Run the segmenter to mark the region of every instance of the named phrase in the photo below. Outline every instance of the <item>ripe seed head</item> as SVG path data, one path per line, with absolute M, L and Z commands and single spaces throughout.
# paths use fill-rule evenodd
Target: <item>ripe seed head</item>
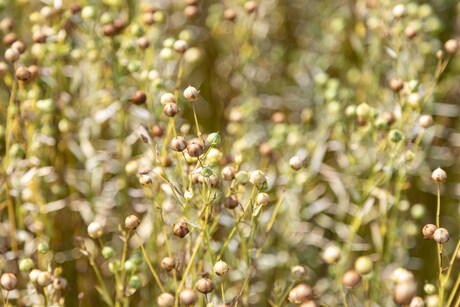
M 439 184 L 440 183 L 444 183 L 447 179 L 447 173 L 442 169 L 438 167 L 438 168 L 433 171 L 431 177 L 431 179 L 435 182 Z
M 230 166 L 227 166 L 223 168 L 221 172 L 222 178 L 222 179 L 226 181 L 230 181 L 234 179 L 235 177 L 235 170 L 234 168 Z
M 221 260 L 217 261 L 219 262 L 216 262 L 213 268 L 216 275 L 220 276 L 224 276 L 228 273 L 229 269 L 228 264 L 225 262 Z
M 132 99 L 133 103 L 138 104 L 136 105 L 144 104 L 146 101 L 147 97 L 145 93 L 141 91 L 137 91 L 133 94 Z
M 43 271 L 39 273 L 36 281 L 39 286 L 44 287 L 48 286 L 52 281 L 52 276 L 50 272 L 47 271 Z
M 299 284 L 290 291 L 289 294 L 288 298 L 289 302 L 296 304 L 300 304 L 307 301 L 311 300 L 313 297 L 313 291 L 311 287 L 309 285 L 305 284 Z
M 164 105 L 168 103 L 176 103 L 176 100 L 174 94 L 170 93 L 165 93 L 161 96 L 160 101 L 162 105 Z
M 233 209 L 237 207 L 239 203 L 238 202 L 237 198 L 235 196 L 231 195 L 231 196 L 226 197 L 224 201 L 224 206 L 229 209 Z
M 16 62 L 19 58 L 20 54 L 15 50 L 10 48 L 6 50 L 4 56 L 7 61 L 12 62 Z
M 16 71 L 15 75 L 17 79 L 21 81 L 26 82 L 30 80 L 32 76 L 30 72 L 27 68 L 23 67 L 19 67 Z
M 173 228 L 173 231 L 174 235 L 180 238 L 184 238 L 189 232 L 188 226 L 186 221 L 185 219 L 181 219 L 178 224 L 175 224 Z
M 166 103 L 163 108 L 163 111 L 166 116 L 171 117 L 175 117 L 180 111 L 180 107 L 175 103 Z
M 190 141 L 187 147 L 187 151 L 190 156 L 193 157 L 197 157 L 201 156 L 204 152 L 204 147 L 200 142 L 196 140 L 191 140 L 193 141 Z
M 139 182 L 142 186 L 146 186 L 147 187 L 152 185 L 152 178 L 149 176 L 145 174 L 141 174 L 139 178 Z
M 140 220 L 137 216 L 133 215 L 129 215 L 125 220 L 125 228 L 129 230 L 136 230 L 140 224 Z
M 395 286 L 393 292 L 393 300 L 398 304 L 403 304 L 401 305 L 409 304 L 415 295 L 417 289 L 416 284 L 413 280 L 409 282 L 400 283 L 396 285 Z
M 189 85 L 185 90 L 184 89 L 183 95 L 186 100 L 191 102 L 197 100 L 199 92 L 195 87 Z
M 263 192 L 259 193 L 258 194 L 256 200 L 256 201 L 259 206 L 263 206 L 267 205 L 270 201 L 270 198 L 268 194 Z
M 4 290 L 5 289 L 6 291 L 10 291 L 14 289 L 16 289 L 15 288 L 17 284 L 17 280 L 16 276 L 12 273 L 5 273 L 1 275 L 0 280 L 0 284 Z
M 354 288 L 358 286 L 361 281 L 361 275 L 355 270 L 347 270 L 343 275 L 342 279 L 342 283 L 345 287 L 350 288 Z
M 441 244 L 445 243 L 449 241 L 449 233 L 447 229 L 443 228 L 437 228 L 433 235 L 433 239 L 438 243 Z
M 212 281 L 208 278 L 207 277 L 203 277 L 199 279 L 195 285 L 196 290 L 204 294 L 206 294 L 212 292 L 214 288 Z
M 171 148 L 175 151 L 180 152 L 184 151 L 187 147 L 187 142 L 184 138 L 180 136 L 175 136 L 171 141 Z
M 389 85 L 391 90 L 395 91 L 393 92 L 398 92 L 403 89 L 404 85 L 404 82 L 400 79 L 391 79 Z
M 422 231 L 423 237 L 426 239 L 433 239 L 433 236 L 436 230 L 437 230 L 437 226 L 433 224 L 427 224 L 423 227 Z
M 161 267 L 165 270 L 169 272 L 173 270 L 176 266 L 176 262 L 173 258 L 169 257 L 164 257 L 161 262 Z

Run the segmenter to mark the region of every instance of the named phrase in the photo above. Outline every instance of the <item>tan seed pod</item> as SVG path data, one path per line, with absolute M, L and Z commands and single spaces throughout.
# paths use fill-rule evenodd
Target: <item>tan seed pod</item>
M 17 279 L 16 276 L 12 273 L 3 273 L 0 278 L 0 284 L 3 289 L 7 291 L 10 291 L 16 288 L 17 283 Z
M 433 224 L 427 224 L 423 227 L 422 231 L 423 237 L 426 239 L 433 239 L 433 236 L 436 230 L 437 230 L 437 226 Z
M 129 230 L 136 230 L 140 224 L 140 220 L 137 216 L 133 215 L 129 215 L 125 220 L 125 228 Z

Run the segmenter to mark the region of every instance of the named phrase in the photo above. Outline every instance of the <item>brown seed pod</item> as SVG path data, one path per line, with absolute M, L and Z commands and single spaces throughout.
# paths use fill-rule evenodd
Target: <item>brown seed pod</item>
M 198 5 L 199 0 L 185 0 L 185 4 L 188 5 Z
M 417 31 L 415 27 L 409 25 L 409 26 L 406 27 L 404 32 L 406 37 L 409 39 L 413 39 L 417 34 Z
M 398 304 L 404 305 L 409 304 L 415 295 L 417 289 L 416 285 L 414 281 L 410 281 L 408 282 L 400 283 L 396 284 L 393 290 L 393 300 Z
M 286 122 L 286 116 L 283 112 L 279 111 L 280 112 L 276 112 L 273 114 L 271 119 L 274 124 L 278 124 Z
M 313 299 L 313 294 L 314 296 L 313 290 L 309 285 L 305 284 L 300 284 L 296 286 L 289 292 L 289 294 L 288 298 L 289 302 L 296 304 L 300 304 L 309 300 Z
M 159 125 L 153 125 L 151 129 L 152 136 L 155 137 L 162 137 L 164 135 L 165 129 L 162 125 L 158 124 Z
M 147 12 L 148 13 L 144 13 L 142 17 L 143 23 L 146 25 L 153 25 L 155 23 L 155 19 L 153 13 Z
M 437 226 L 433 224 L 427 224 L 423 227 L 422 231 L 423 237 L 426 239 L 433 239 L 433 235 L 437 229 Z
M 141 91 L 136 91 L 133 95 L 131 99 L 133 103 L 137 105 L 144 104 L 146 101 L 147 97 L 145 93 Z
M 175 151 L 180 152 L 184 151 L 187 147 L 187 141 L 181 136 L 176 136 L 171 140 L 170 147 Z
M 164 105 L 163 110 L 164 114 L 169 117 L 174 117 L 180 112 L 180 108 L 177 104 L 173 103 L 168 103 Z
M 72 14 L 76 14 L 80 12 L 82 9 L 81 5 L 78 3 L 74 2 L 70 4 L 69 9 L 70 10 Z
M 358 286 L 360 284 L 361 280 L 361 276 L 357 271 L 353 270 L 347 270 L 343 275 L 342 279 L 342 283 L 345 287 L 350 288 L 354 288 Z
M 32 40 L 36 43 L 40 43 L 41 44 L 46 42 L 47 36 L 46 34 L 40 31 L 36 31 L 38 32 L 34 32 L 32 36 Z
M 296 266 L 291 267 L 291 275 L 294 280 L 301 280 L 305 278 L 306 274 L 306 272 L 305 267 L 298 265 Z
M 404 86 L 404 82 L 400 79 L 393 79 L 391 80 L 389 85 L 391 90 L 395 91 L 393 92 L 398 92 L 402 90 Z
M 232 9 L 233 8 L 229 8 L 225 10 L 223 14 L 223 18 L 228 21 L 232 21 L 231 22 L 235 21 L 237 14 L 236 10 Z
M 224 206 L 229 209 L 235 209 L 239 204 L 239 203 L 236 197 L 232 195 L 227 197 L 226 197 L 224 201 Z
M 382 111 L 381 117 L 386 123 L 389 126 L 393 125 L 395 123 L 396 119 L 395 114 L 392 112 L 388 111 L 384 111 L 383 113 Z
M 170 257 L 166 257 L 161 260 L 161 267 L 165 270 L 169 272 L 176 268 L 176 261 L 172 258 Z
M 5 35 L 2 40 L 4 45 L 9 47 L 10 46 L 15 42 L 18 40 L 18 39 L 15 33 L 11 32 L 6 34 Z
M 256 11 L 258 6 L 257 7 L 257 3 L 254 1 L 248 1 L 244 4 L 244 8 L 247 13 L 250 14 Z
M 175 224 L 173 228 L 173 232 L 176 237 L 183 238 L 189 233 L 189 231 L 187 223 L 185 219 L 181 219 L 178 224 Z
M 140 220 L 137 216 L 133 215 L 129 215 L 125 220 L 125 228 L 129 230 L 136 230 L 140 224 Z
M 137 39 L 136 42 L 137 47 L 143 50 L 147 49 L 150 45 L 150 44 L 149 40 L 145 37 L 141 37 Z
M 126 28 L 128 24 L 126 20 L 124 19 L 120 18 L 113 21 L 113 23 L 114 29 L 115 27 L 116 34 L 118 34 Z
M 234 179 L 235 178 L 235 174 L 236 172 L 234 168 L 230 166 L 227 166 L 223 168 L 221 172 L 222 179 L 226 181 L 230 181 Z
M 16 71 L 15 75 L 18 80 L 25 82 L 29 81 L 31 79 L 32 75 L 28 69 L 24 67 L 19 67 Z
M 19 40 L 18 40 L 11 44 L 11 48 L 15 50 L 19 53 L 22 54 L 26 51 L 26 47 L 25 43 Z
M 110 37 L 112 37 L 116 35 L 117 33 L 117 31 L 114 25 L 112 24 L 105 24 L 102 28 L 102 32 L 105 36 Z
M 166 168 L 171 167 L 173 164 L 173 162 L 171 158 L 167 156 L 164 156 L 160 158 L 160 161 L 162 165 Z
M 192 157 L 197 157 L 201 156 L 204 152 L 204 146 L 197 140 L 193 140 L 191 141 L 190 141 L 187 147 L 187 150 L 188 154 Z
M 206 277 L 203 277 L 199 279 L 195 285 L 195 288 L 200 292 L 204 294 L 207 294 L 213 291 L 214 287 L 212 282 L 211 279 L 210 279 Z
M 188 18 L 192 18 L 196 17 L 199 13 L 199 9 L 195 6 L 189 5 L 190 6 L 186 6 L 184 10 L 184 16 Z
M 27 68 L 31 74 L 31 80 L 33 80 L 37 79 L 40 75 L 40 67 L 36 65 L 32 65 Z

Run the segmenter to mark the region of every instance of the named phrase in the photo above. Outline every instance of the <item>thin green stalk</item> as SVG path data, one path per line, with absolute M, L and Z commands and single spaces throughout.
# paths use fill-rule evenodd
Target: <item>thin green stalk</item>
M 97 266 L 94 261 L 93 257 L 90 254 L 89 261 L 90 259 L 90 264 L 92 267 L 99 282 L 103 292 L 103 294 L 107 303 L 109 303 L 110 306 L 114 306 L 114 304 L 109 293 L 109 292 Z
M 3 175 L 7 176 L 6 172 L 8 167 L 9 161 L 9 151 L 11 143 L 11 134 L 14 133 L 10 130 L 14 124 L 13 121 L 13 116 L 11 113 L 13 112 L 15 99 L 17 91 L 17 81 L 13 79 L 13 84 L 7 110 L 7 118 L 5 138 L 5 164 L 4 168 L 5 174 Z M 18 244 L 16 238 L 16 224 L 15 215 L 14 200 L 12 196 L 11 196 L 9 183 L 7 181 L 6 186 L 6 194 L 8 207 L 7 207 L 9 223 L 10 221 L 10 232 L 11 248 L 16 256 L 18 249 Z
M 442 245 L 443 244 L 439 243 L 437 244 L 438 258 L 439 269 L 438 280 L 439 293 L 438 296 L 438 306 L 441 307 L 443 306 L 444 296 L 444 286 L 443 275 L 442 254 Z M 440 190 L 440 185 L 438 182 L 437 187 L 437 200 L 436 221 L 436 225 L 439 229 L 440 225 L 440 213 L 441 209 Z
M 448 298 L 447 305 L 445 306 L 452 306 L 451 304 L 460 285 L 460 274 L 458 275 L 453 288 L 452 289 L 450 294 Z M 455 306 L 459 306 L 457 303 Z M 459 293 L 459 297 L 460 299 L 460 295 Z M 457 301 L 458 303 L 458 300 Z
M 188 274 L 194 262 L 194 260 L 199 249 L 201 242 L 203 238 L 203 232 L 201 232 L 195 243 L 194 249 L 187 266 L 182 277 L 182 279 L 176 292 L 176 297 L 175 302 L 176 300 L 175 306 L 177 306 L 179 293 L 181 292 L 185 284 L 187 277 Z
M 165 288 L 164 288 L 160 279 L 158 275 L 152 265 L 147 254 L 141 239 L 138 233 L 136 231 L 136 235 L 138 239 L 140 246 L 142 252 L 145 260 L 156 282 L 158 286 L 162 292 L 166 292 Z

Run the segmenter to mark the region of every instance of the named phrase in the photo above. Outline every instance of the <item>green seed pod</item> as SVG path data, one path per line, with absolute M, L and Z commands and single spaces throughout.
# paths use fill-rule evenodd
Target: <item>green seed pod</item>
M 394 143 L 399 143 L 403 138 L 403 137 L 402 133 L 398 130 L 394 129 L 389 132 L 389 140 Z
M 34 267 L 34 263 L 32 259 L 30 258 L 23 258 L 25 259 L 21 259 L 21 261 L 19 263 L 19 268 L 21 272 L 27 272 L 31 271 Z
M 142 282 L 139 276 L 135 275 L 133 276 L 131 276 L 128 283 L 130 288 L 137 289 L 141 288 L 142 284 Z
M 41 254 L 45 254 L 49 251 L 49 247 L 48 243 L 44 242 L 40 242 L 37 247 L 37 251 L 41 253 Z
M 203 167 L 201 171 L 201 175 L 203 175 L 205 177 L 210 177 L 213 173 L 213 172 L 212 168 L 211 168 L 207 166 Z
M 207 138 L 206 143 L 213 147 L 216 147 L 220 145 L 221 141 L 221 137 L 219 133 L 217 132 L 209 134 Z
M 102 250 L 102 254 L 105 259 L 109 259 L 113 258 L 114 254 L 114 252 L 113 248 L 109 246 L 105 246 Z

